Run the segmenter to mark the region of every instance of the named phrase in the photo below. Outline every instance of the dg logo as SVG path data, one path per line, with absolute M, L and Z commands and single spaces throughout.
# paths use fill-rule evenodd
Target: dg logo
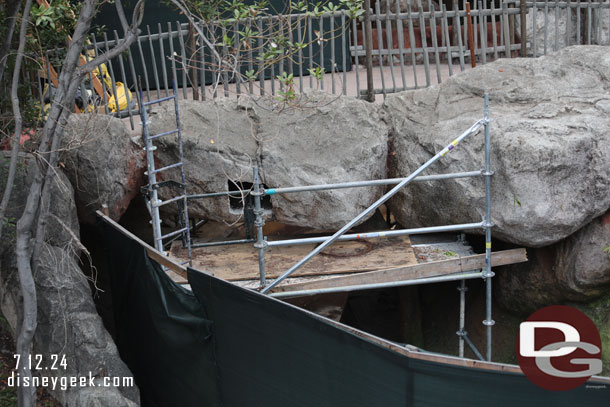
M 521 323 L 516 345 L 516 350 L 518 362 L 523 372 L 531 382 L 547 390 L 558 391 L 571 390 L 583 384 L 592 376 L 602 372 L 601 347 L 601 339 L 595 324 L 582 312 L 572 307 L 566 306 L 549 306 L 535 312 L 525 322 Z

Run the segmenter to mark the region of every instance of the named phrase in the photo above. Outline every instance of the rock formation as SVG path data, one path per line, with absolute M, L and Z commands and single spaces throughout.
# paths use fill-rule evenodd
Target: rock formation
M 81 221 L 95 222 L 94 211 L 108 207 L 109 216 L 116 221 L 124 213 L 132 199 L 140 193 L 140 188 L 144 180 L 143 174 L 146 166 L 144 152 L 141 145 L 131 139 L 126 127 L 122 121 L 111 116 L 96 114 L 80 114 L 71 116 L 66 127 L 63 144 L 64 151 L 61 157 L 61 161 L 67 175 L 75 189 L 75 200 Z
M 386 98 L 385 107 L 392 126 L 390 172 L 393 177 L 404 177 L 412 172 L 483 116 L 483 94 L 488 91 L 490 98 L 493 179 L 492 204 L 493 236 L 502 240 L 531 247 L 545 246 L 562 240 L 607 211 L 610 206 L 610 86 L 610 55 L 606 47 L 596 46 L 569 47 L 553 55 L 534 59 L 502 59 L 459 74 L 434 87 L 391 95 Z M 392 210 L 401 224 L 408 227 L 475 222 L 481 220 L 484 210 L 484 181 L 479 178 L 436 182 L 414 183 L 389 202 Z M 472 136 L 428 170 L 427 174 L 478 170 L 484 167 L 483 136 Z
M 131 373 L 120 357 L 112 339 L 106 330 L 94 305 L 89 284 L 79 267 L 79 256 L 82 246 L 79 241 L 79 227 L 73 195 L 74 191 L 66 176 L 60 171 L 55 179 L 52 194 L 52 201 L 46 240 L 42 249 L 40 261 L 43 265 L 35 275 L 38 303 L 38 325 L 35 335 L 33 353 L 46 355 L 45 363 L 51 354 L 66 355 L 66 370 L 44 370 L 44 376 L 79 376 L 88 377 L 90 372 L 95 377 L 98 384 L 103 376 L 118 377 L 132 377 Z M 15 226 L 6 225 L 0 243 L 0 307 L 13 332 L 17 329 L 20 311 L 20 295 L 15 256 Z M 139 390 L 135 387 L 70 387 L 66 390 L 49 390 L 54 397 L 64 405 L 77 406 L 135 406 L 139 399 Z M 21 160 L 7 218 L 18 219 L 23 209 L 33 175 L 33 169 L 37 164 L 33 157 L 27 156 Z M 5 179 L 0 177 L 0 186 L 3 191 Z
M 356 99 L 318 94 L 306 94 L 307 101 L 303 107 L 286 109 L 276 112 L 245 100 L 220 99 L 212 103 L 180 101 L 180 109 L 186 173 L 190 194 L 208 192 L 227 191 L 232 184 L 252 183 L 252 166 L 258 165 L 263 183 L 269 188 L 376 179 L 386 177 L 387 138 L 388 130 L 380 114 L 378 107 Z M 381 196 L 382 188 L 359 188 L 272 196 L 267 215 L 282 223 L 324 229 L 338 229 Z M 189 205 L 194 216 L 233 223 L 242 219 L 242 210 L 231 206 L 228 198 L 224 196 L 207 200 L 190 201 Z M 175 128 L 174 105 L 164 105 L 151 113 L 151 134 L 157 134 Z M 175 140 L 166 137 L 157 151 L 158 165 L 166 165 L 176 162 L 178 156 Z

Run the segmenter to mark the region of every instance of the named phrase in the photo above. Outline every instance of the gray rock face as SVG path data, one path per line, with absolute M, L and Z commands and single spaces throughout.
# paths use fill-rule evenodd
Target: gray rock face
M 227 191 L 231 182 L 252 182 L 252 166 L 258 165 L 263 183 L 269 188 L 373 179 L 386 176 L 387 135 L 388 131 L 377 106 L 347 97 L 335 97 L 322 94 L 307 94 L 308 101 L 299 108 L 287 108 L 280 112 L 272 111 L 259 104 L 223 99 L 208 103 L 180 101 L 180 110 L 187 181 L 191 193 Z M 323 229 L 335 229 L 341 227 L 378 198 L 382 192 L 382 188 L 362 188 L 271 196 L 271 206 L 265 214 L 280 222 Z M 221 197 L 189 203 L 192 212 L 199 217 L 232 223 L 241 220 L 241 209 L 232 208 L 227 197 Z M 175 126 L 173 106 L 159 107 L 151 117 L 151 134 L 167 131 Z M 159 165 L 171 164 L 177 160 L 176 142 L 166 137 L 157 152 Z
M 38 325 L 34 340 L 34 353 L 47 355 L 54 354 L 66 355 L 67 369 L 47 370 L 43 374 L 50 376 L 88 376 L 89 372 L 98 379 L 103 376 L 118 377 L 132 377 L 130 371 L 120 358 L 114 342 L 104 327 L 93 302 L 89 285 L 78 264 L 80 250 L 78 221 L 73 197 L 74 191 L 67 178 L 62 172 L 58 172 L 52 192 L 51 210 L 46 241 L 41 251 L 41 261 L 44 266 L 34 276 L 37 289 L 38 307 Z M 20 295 L 15 255 L 15 226 L 5 226 L 0 244 L 0 307 L 14 333 L 20 313 Z M 72 387 L 65 390 L 58 388 L 50 393 L 64 405 L 85 406 L 135 406 L 139 399 L 139 390 L 135 387 L 118 387 L 90 388 Z M 20 164 L 7 218 L 18 219 L 21 214 L 32 178 L 35 160 L 28 156 Z M 5 173 L 1 173 L 0 184 L 3 190 Z
M 584 301 L 593 299 L 607 292 L 607 287 L 610 282 L 610 253 L 603 252 L 610 242 L 610 212 L 607 212 L 564 240 L 546 247 L 528 250 L 528 262 L 503 267 L 498 274 L 497 285 L 499 295 L 496 297 L 505 308 L 515 311 L 528 313 L 544 306 L 570 301 Z
M 408 175 L 483 116 L 483 93 L 489 91 L 492 147 L 492 205 L 493 235 L 503 240 L 532 247 L 546 246 L 565 238 L 608 210 L 610 206 L 610 78 L 610 55 L 605 47 L 596 46 L 569 47 L 553 55 L 536 59 L 503 59 L 462 73 L 435 87 L 391 95 L 386 99 L 385 107 L 393 126 L 393 149 L 390 154 L 390 174 L 396 178 Z M 484 213 L 484 183 L 481 178 L 437 182 L 413 183 L 390 201 L 391 210 L 405 227 L 463 223 L 479 221 Z M 478 170 L 484 168 L 483 133 L 466 140 L 428 170 L 428 174 Z
M 66 173 L 75 189 L 75 198 L 81 221 L 95 222 L 94 212 L 106 205 L 110 216 L 116 220 L 124 213 L 130 202 L 140 191 L 140 187 L 143 183 L 143 173 L 146 167 L 144 152 L 141 147 L 132 141 L 125 125 L 120 120 L 110 116 L 94 114 L 80 114 L 71 116 L 65 131 L 63 146 L 66 150 L 61 159 L 65 166 Z

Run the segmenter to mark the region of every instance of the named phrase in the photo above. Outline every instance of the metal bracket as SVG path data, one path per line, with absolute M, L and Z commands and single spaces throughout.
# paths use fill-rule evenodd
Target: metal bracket
M 468 287 L 467 286 L 461 287 L 463 286 L 458 286 L 456 289 L 461 292 L 466 292 L 468 291 Z
M 467 331 L 466 331 L 462 329 L 461 329 L 457 331 L 456 330 L 456 335 L 460 337 L 464 337 L 468 335 Z
M 486 326 L 491 326 L 495 325 L 495 321 L 493 320 L 484 320 L 483 319 L 482 324 Z
M 484 217 L 482 220 L 482 228 L 490 228 L 494 226 L 495 226 L 495 224 L 486 220 Z
M 495 171 L 491 170 L 489 171 L 485 171 L 485 169 L 481 169 L 483 170 L 479 170 L 481 171 L 481 175 L 486 176 L 493 176 L 495 173 Z
M 489 272 L 484 272 L 482 273 L 482 277 L 483 279 L 492 278 L 496 275 L 495 274 L 494 272 L 490 270 Z
M 268 247 L 268 243 L 267 240 L 263 240 L 261 243 L 256 242 L 253 246 L 257 249 L 264 249 L 264 250 Z

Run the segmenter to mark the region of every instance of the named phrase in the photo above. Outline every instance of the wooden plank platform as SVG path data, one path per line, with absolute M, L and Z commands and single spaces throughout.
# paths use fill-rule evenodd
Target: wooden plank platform
M 330 278 L 324 280 L 299 282 L 293 284 L 279 285 L 272 292 L 282 292 L 355 286 L 413 280 L 429 277 L 446 275 L 482 269 L 485 265 L 485 254 L 479 254 L 470 256 L 460 256 L 450 259 L 395 267 L 382 270 Z M 492 253 L 491 262 L 493 267 L 528 261 L 525 248 L 497 251 Z
M 417 264 L 417 260 L 408 236 L 389 239 L 381 239 L 337 242 L 313 258 L 294 273 L 291 277 L 308 277 L 367 272 L 372 271 Z M 193 249 L 193 268 L 209 273 L 217 277 L 230 281 L 259 280 L 258 256 L 256 250 L 251 243 L 238 245 L 220 246 Z M 269 247 L 265 254 L 266 274 L 268 279 L 277 278 L 315 248 L 315 244 L 294 246 Z M 170 256 L 180 262 L 187 258 L 185 251 L 181 246 L 181 242 L 175 242 L 170 251 Z

